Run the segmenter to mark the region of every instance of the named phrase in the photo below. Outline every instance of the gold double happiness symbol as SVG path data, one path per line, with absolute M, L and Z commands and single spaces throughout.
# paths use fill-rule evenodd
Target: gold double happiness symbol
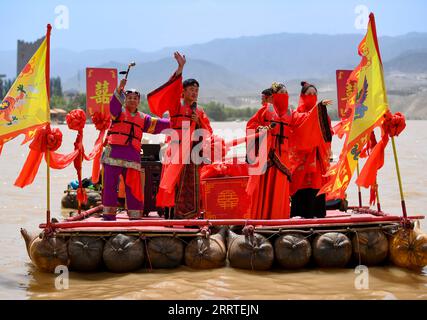
M 232 190 L 224 190 L 219 193 L 217 198 L 217 202 L 220 207 L 224 209 L 231 209 L 237 206 L 239 198 L 238 197 L 236 193 Z

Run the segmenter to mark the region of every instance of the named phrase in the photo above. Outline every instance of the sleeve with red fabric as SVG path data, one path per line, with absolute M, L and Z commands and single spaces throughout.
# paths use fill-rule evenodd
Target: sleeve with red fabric
M 165 112 L 168 111 L 172 114 L 176 114 L 179 107 L 181 96 L 183 90 L 182 83 L 182 74 L 178 75 L 174 74 L 167 82 L 147 95 L 147 99 L 149 107 L 152 113 L 160 117 L 162 117 Z
M 330 142 L 332 137 L 331 134 L 331 130 L 327 118 L 326 107 L 320 104 L 315 108 L 314 108 L 309 112 L 304 113 L 296 112 L 292 112 L 292 120 L 291 122 L 293 139 L 299 142 L 294 146 L 300 150 L 310 149 L 318 146 L 323 143 Z
M 164 130 L 170 128 L 170 121 L 169 119 L 152 117 L 148 115 L 145 115 L 143 131 L 152 134 L 158 134 L 162 132 Z
M 200 123 L 202 128 L 208 130 L 212 136 L 213 133 L 213 130 L 210 124 L 210 121 L 208 117 L 204 111 L 203 110 L 199 110 L 199 117 Z
M 264 115 L 266 108 L 267 107 L 263 107 L 259 110 L 258 110 L 256 114 L 250 118 L 248 122 L 247 121 L 246 129 L 256 129 L 260 126 L 263 126 L 265 122 L 264 119 Z

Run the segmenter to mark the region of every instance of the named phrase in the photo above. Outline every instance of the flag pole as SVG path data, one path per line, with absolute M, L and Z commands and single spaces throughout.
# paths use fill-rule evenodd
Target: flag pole
M 395 163 L 398 180 L 401 202 L 402 212 L 404 220 L 407 221 L 407 214 L 406 205 L 404 197 L 401 177 L 396 148 L 395 143 L 393 135 L 391 138 L 392 144 Z M 379 49 L 378 41 L 377 40 L 376 27 L 375 18 L 373 13 L 371 13 L 370 16 L 370 20 L 372 23 L 373 30 L 374 34 L 375 44 L 377 48 L 378 55 L 381 63 L 381 69 L 382 75 L 384 74 L 382 69 L 382 61 Z M 384 76 L 382 76 L 383 85 L 385 90 L 386 86 L 385 88 Z
M 82 153 L 81 151 L 83 150 L 80 150 L 79 153 L 79 157 L 80 171 L 82 170 L 82 166 L 83 160 Z M 81 201 L 80 201 L 77 196 L 78 206 L 78 215 L 82 214 L 81 213 Z M 80 172 L 79 181 L 79 189 L 82 190 L 83 190 L 81 175 L 81 173 Z
M 376 181 L 375 188 L 377 203 L 377 210 L 378 212 L 382 212 L 381 207 L 379 193 L 378 183 Z
M 103 198 L 104 181 L 104 170 L 103 166 L 101 163 L 102 168 L 100 173 L 101 187 L 101 198 Z M 101 110 L 101 114 L 104 115 L 104 101 L 102 98 Z M 101 150 L 103 153 L 104 146 L 101 146 L 102 150 Z
M 362 205 L 362 197 L 361 188 L 362 187 L 358 186 L 358 196 L 359 206 L 361 209 Z M 359 160 L 357 160 L 357 178 L 359 178 L 360 172 L 359 164 Z
M 393 150 L 394 157 L 399 187 L 401 202 L 402 211 L 404 220 L 406 221 L 407 219 L 407 214 L 406 205 L 404 197 L 403 189 L 402 185 L 402 181 L 400 171 L 395 143 L 394 137 L 392 136 L 391 138 Z
M 47 47 L 45 69 L 46 87 L 47 93 L 47 97 L 48 105 L 47 103 L 48 124 L 50 127 L 50 38 L 52 26 L 49 23 L 47 26 L 46 41 Z M 47 207 L 46 214 L 46 223 L 48 228 L 51 222 L 50 201 L 50 153 L 48 148 L 46 151 L 47 175 L 47 187 L 46 189 L 47 193 L 46 202 L 47 200 L 46 209 Z

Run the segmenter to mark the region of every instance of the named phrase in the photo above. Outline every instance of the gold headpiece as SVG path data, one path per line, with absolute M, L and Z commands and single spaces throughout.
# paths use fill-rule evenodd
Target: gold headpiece
M 271 86 L 271 88 L 273 92 L 273 93 L 277 93 L 281 91 L 283 89 L 287 87 L 284 84 L 276 82 L 273 82 Z

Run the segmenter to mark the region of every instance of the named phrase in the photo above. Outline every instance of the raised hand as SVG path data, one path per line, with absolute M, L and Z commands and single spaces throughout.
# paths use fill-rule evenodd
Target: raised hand
M 325 106 L 332 105 L 333 104 L 333 100 L 322 100 L 321 103 Z
M 200 125 L 200 120 L 197 114 L 195 113 L 194 112 L 191 116 L 191 120 L 195 122 L 196 122 L 197 125 Z
M 120 82 L 119 87 L 117 89 L 119 93 L 123 91 L 127 82 L 127 80 L 126 79 L 122 79 Z
M 185 55 L 182 55 L 178 52 L 174 52 L 174 57 L 178 64 L 178 68 L 176 72 L 177 75 L 182 73 L 184 66 L 186 62 L 186 60 Z

